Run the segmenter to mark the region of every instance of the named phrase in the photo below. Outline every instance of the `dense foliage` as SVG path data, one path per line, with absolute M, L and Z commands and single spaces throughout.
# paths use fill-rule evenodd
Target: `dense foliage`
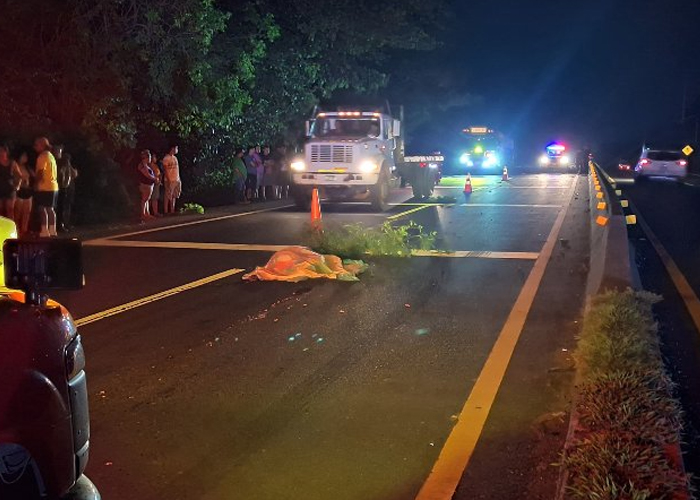
M 361 94 L 385 86 L 390 75 L 392 50 L 430 49 L 435 45 L 430 31 L 437 25 L 440 6 L 436 3 L 407 0 L 368 1 L 326 0 L 322 6 L 314 0 L 257 0 L 242 2 L 235 0 L 67 0 L 59 3 L 36 0 L 7 0 L 0 29 L 4 55 L 0 76 L 0 120 L 12 130 L 84 133 L 103 149 L 127 146 L 160 133 L 197 140 L 206 148 L 230 140 L 240 143 L 270 141 L 283 135 L 320 100 L 344 88 Z
M 338 91 L 364 95 L 384 87 L 397 69 L 395 58 L 407 60 L 411 51 L 432 49 L 446 9 L 442 3 L 417 0 L 325 0 L 321 2 L 308 0 L 65 0 L 57 3 L 40 0 L 5 0 L 0 33 L 4 53 L 0 67 L 0 135 L 26 142 L 35 134 L 49 135 L 52 139 L 66 141 L 82 169 L 93 169 L 78 184 L 90 183 L 90 195 L 116 182 L 115 172 L 130 170 L 134 148 L 149 147 L 162 154 L 171 140 L 182 145 L 184 175 L 199 178 L 225 165 L 234 145 L 296 140 L 303 129 L 301 123 L 320 100 L 332 98 Z M 110 195 L 123 189 L 111 189 Z M 185 183 L 186 190 L 195 183 Z

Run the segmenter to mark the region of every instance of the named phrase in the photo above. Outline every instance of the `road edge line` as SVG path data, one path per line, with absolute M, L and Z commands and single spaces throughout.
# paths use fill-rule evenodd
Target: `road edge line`
M 549 263 L 578 184 L 578 179 L 569 186 L 568 201 L 561 209 L 546 241 L 525 282 L 459 415 L 459 419 L 449 435 L 428 477 L 415 498 L 419 500 L 451 500 L 472 457 L 500 387 Z
M 87 240 L 83 243 L 88 243 L 94 241 L 110 240 L 134 236 L 184 227 L 188 226 L 220 221 L 245 216 L 274 211 L 295 206 L 292 204 L 278 206 L 274 207 L 250 211 L 240 212 L 233 214 L 201 219 L 177 224 L 161 226 L 142 230 Z
M 700 333 L 700 300 L 685 276 L 661 242 L 652 230 L 636 207 L 632 206 L 634 212 L 637 216 L 637 221 L 651 243 L 662 262 L 684 304 L 692 319 L 698 333 Z

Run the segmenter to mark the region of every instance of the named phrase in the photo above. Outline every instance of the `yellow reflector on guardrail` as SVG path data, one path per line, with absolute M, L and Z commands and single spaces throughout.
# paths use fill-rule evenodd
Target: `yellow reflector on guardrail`
M 601 199 L 603 199 L 603 195 L 604 196 L 602 192 L 599 192 L 596 194 L 596 198 Z
M 636 215 L 627 215 L 626 218 L 626 223 L 629 225 L 633 225 L 637 223 L 637 220 Z
M 627 200 L 621 200 L 620 203 L 623 208 L 628 208 L 629 206 L 629 201 Z
M 608 218 L 603 216 L 598 216 L 596 220 L 596 223 L 601 226 L 605 226 L 607 224 L 608 220 Z
M 597 209 L 600 210 L 605 210 L 607 205 L 605 202 L 599 202 L 597 205 Z

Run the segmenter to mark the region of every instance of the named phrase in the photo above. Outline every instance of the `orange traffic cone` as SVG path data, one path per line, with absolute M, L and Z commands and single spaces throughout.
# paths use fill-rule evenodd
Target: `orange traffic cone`
M 508 171 L 507 166 L 504 166 L 503 171 L 502 177 L 502 181 L 508 181 L 509 179 Z
M 465 184 L 463 192 L 465 194 L 471 194 L 472 192 L 472 184 L 471 175 L 469 172 L 466 177 Z
M 318 188 L 314 188 L 312 191 L 311 206 L 311 227 L 317 230 L 322 230 L 322 217 L 319 196 Z

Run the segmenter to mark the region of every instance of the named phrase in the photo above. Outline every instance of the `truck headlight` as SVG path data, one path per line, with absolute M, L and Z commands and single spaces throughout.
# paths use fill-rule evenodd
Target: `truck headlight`
M 360 171 L 363 173 L 373 173 L 377 172 L 379 167 L 378 166 L 376 162 L 371 160 L 364 160 L 360 165 Z
M 470 162 L 470 158 L 469 154 L 465 153 L 461 155 L 460 159 L 460 163 L 466 165 Z
M 541 166 L 545 166 L 549 164 L 549 157 L 546 155 L 541 155 L 539 159 L 539 163 Z
M 564 155 L 560 157 L 559 162 L 562 165 L 569 165 L 570 161 L 570 157 L 566 155 Z
M 306 166 L 305 167 L 305 162 L 302 160 L 297 160 L 292 162 L 290 166 L 293 171 L 300 172 L 305 170 Z

